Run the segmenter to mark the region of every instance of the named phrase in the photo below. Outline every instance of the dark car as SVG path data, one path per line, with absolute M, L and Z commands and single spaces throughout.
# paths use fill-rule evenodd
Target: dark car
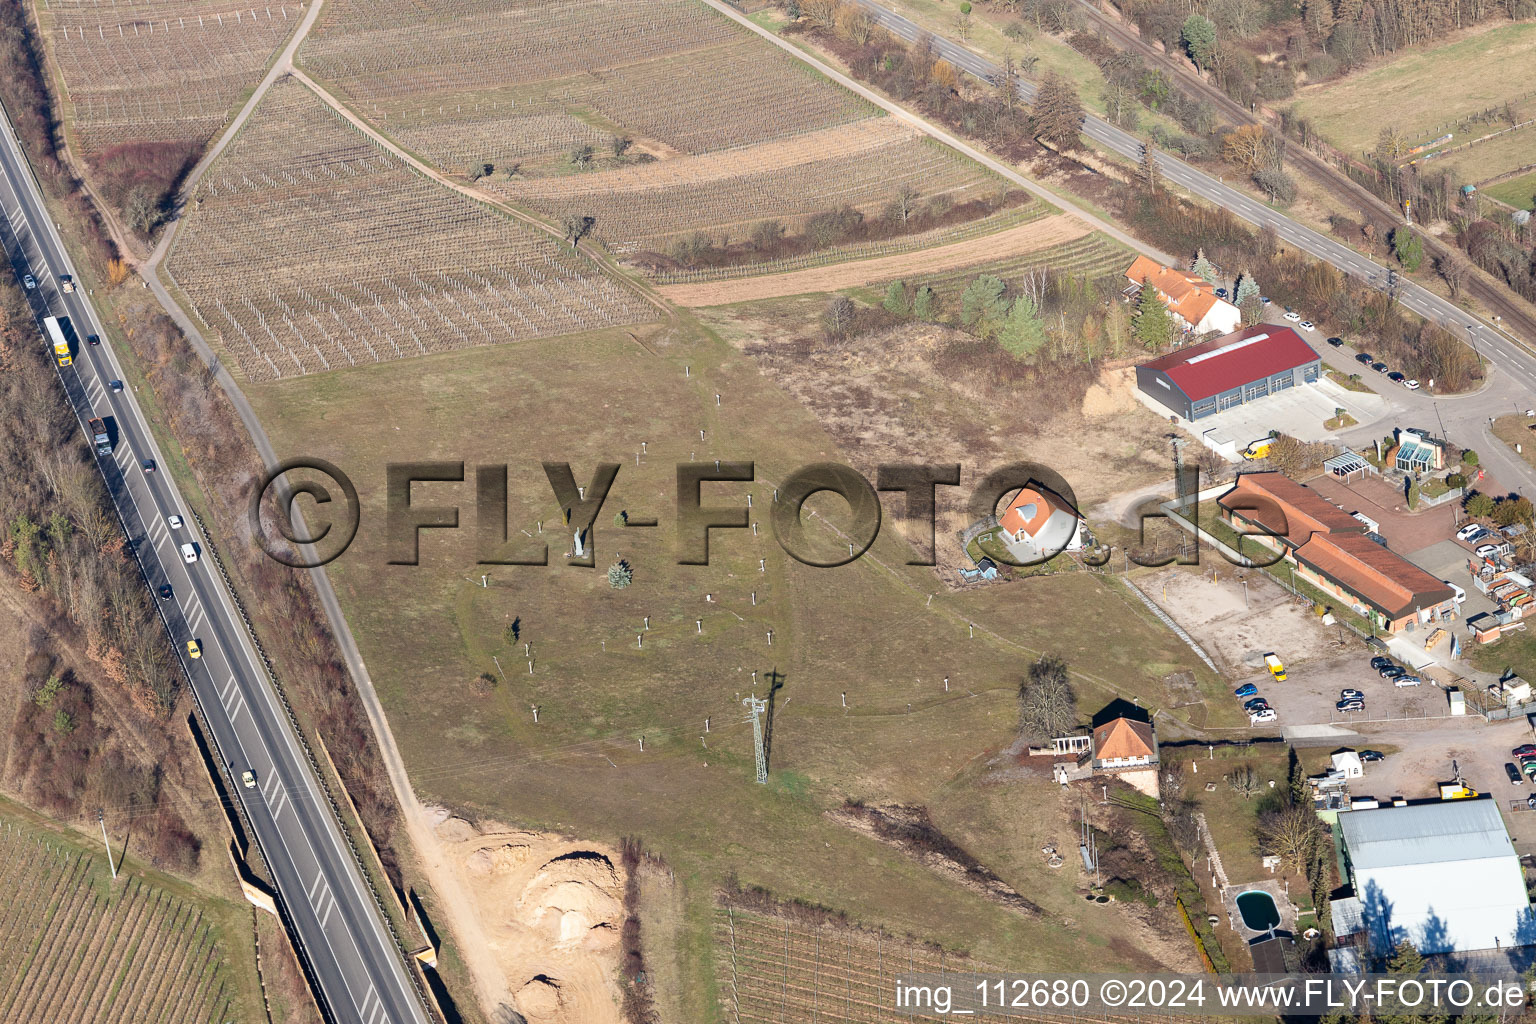
M 1250 711 L 1269 706 L 1267 700 L 1262 697 L 1257 697 L 1244 703 L 1244 707 Z
M 1218 298 L 1226 299 L 1228 294 L 1227 289 L 1223 288 L 1218 288 L 1215 293 Z
M 99 346 L 100 342 L 99 335 L 93 334 L 88 334 L 87 339 L 88 345 L 94 347 Z
M 1401 676 L 1407 675 L 1407 671 L 1401 667 L 1396 665 L 1389 665 L 1378 670 L 1379 676 L 1384 679 L 1395 679 Z
M 1386 755 L 1382 752 L 1370 749 L 1358 751 L 1358 755 L 1362 762 L 1370 763 L 1383 761 Z
M 1536 756 L 1536 744 L 1524 744 L 1512 750 L 1512 755 L 1518 758 L 1521 757 Z
M 119 379 L 114 379 L 108 382 L 109 388 L 115 393 L 121 393 L 124 389 L 123 382 Z
M 1343 346 L 1344 343 L 1342 338 L 1336 337 L 1329 337 L 1326 342 L 1331 346 L 1337 348 Z
M 1380 362 L 1375 362 L 1370 365 L 1372 370 L 1378 373 L 1386 373 L 1388 370 L 1387 364 Z
M 1522 784 L 1523 780 L 1522 776 L 1518 768 L 1512 763 L 1505 763 L 1506 773 L 1511 783 L 1517 785 Z
M 1374 356 L 1369 353 L 1361 352 L 1355 357 L 1358 362 L 1368 366 L 1374 361 Z
M 162 584 L 157 591 L 159 598 L 163 600 L 167 600 L 171 598 L 173 594 L 173 590 L 170 584 Z
M 1251 683 L 1246 683 L 1234 690 L 1234 696 L 1241 698 L 1254 697 L 1257 693 L 1257 688 L 1255 684 Z
M 1392 371 L 1387 374 L 1388 379 L 1396 383 L 1403 383 L 1406 379 L 1405 375 L 1398 371 Z
M 1364 701 L 1359 699 L 1352 699 L 1350 700 L 1341 700 L 1336 703 L 1336 710 L 1343 712 L 1363 711 L 1365 706 Z
M 1341 689 L 1340 699 L 1346 700 L 1355 699 L 1364 699 L 1364 693 L 1358 689 L 1350 688 Z
M 146 459 L 141 462 L 141 467 L 145 473 L 150 473 L 155 472 L 156 468 L 155 460 L 151 459 Z
M 1390 658 L 1383 656 L 1375 656 L 1370 661 L 1371 669 L 1378 670 L 1393 664 Z

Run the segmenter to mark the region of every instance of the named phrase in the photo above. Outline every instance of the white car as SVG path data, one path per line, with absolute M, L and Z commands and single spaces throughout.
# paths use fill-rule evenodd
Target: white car
M 1274 709 L 1267 707 L 1250 713 L 1250 722 L 1255 725 L 1271 723 L 1277 720 L 1278 716 Z
M 1299 323 L 1300 328 L 1306 331 L 1312 331 L 1315 329 L 1315 325 L 1310 321 L 1304 320 Z
M 1412 675 L 1403 675 L 1397 677 L 1394 681 L 1394 686 L 1401 688 L 1406 687 L 1415 687 L 1421 685 L 1423 681 L 1420 676 Z
M 167 517 L 167 525 L 174 530 L 178 530 L 182 528 L 184 524 L 182 517 L 174 514 Z
M 1481 525 L 1473 523 L 1462 527 L 1456 534 L 1457 539 L 1465 541 L 1470 540 L 1484 530 Z
M 31 274 L 28 274 L 23 276 L 23 283 L 26 290 L 33 290 L 37 287 L 35 279 Z
M 189 543 L 184 543 L 180 545 L 180 549 L 184 562 L 188 564 L 194 563 L 198 561 L 199 555 L 196 545 Z
M 1420 390 L 1420 383 L 1415 379 L 1409 379 L 1403 382 L 1404 387 L 1409 390 Z
M 1293 322 L 1297 322 L 1301 320 L 1301 315 L 1293 311 L 1287 311 L 1284 315 L 1285 320 Z
M 1495 555 L 1499 550 L 1496 545 L 1486 544 L 1478 547 L 1475 552 L 1478 556 L 1486 558 Z

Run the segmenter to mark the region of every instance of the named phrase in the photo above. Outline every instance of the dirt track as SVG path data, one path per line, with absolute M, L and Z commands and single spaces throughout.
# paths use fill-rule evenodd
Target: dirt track
M 916 252 L 759 277 L 695 284 L 672 285 L 658 288 L 663 297 L 684 306 L 700 307 L 843 289 L 898 278 L 932 273 L 1036 251 L 1078 238 L 1090 231 L 1089 225 L 1069 214 L 1058 214 L 990 235 Z

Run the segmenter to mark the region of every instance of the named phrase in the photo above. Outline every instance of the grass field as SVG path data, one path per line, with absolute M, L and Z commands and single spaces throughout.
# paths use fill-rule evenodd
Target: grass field
M 1458 182 L 1474 184 L 1536 162 L 1536 124 L 1523 129 L 1509 132 L 1430 162 L 1429 167 L 1434 170 L 1450 169 Z M 1532 197 L 1528 194 L 1523 198 L 1526 205 L 1530 204 Z
M 210 173 L 199 184 L 166 266 L 196 313 L 249 380 L 261 380 L 650 319 L 656 310 L 592 263 L 542 232 L 425 179 L 335 114 L 303 86 L 290 79 L 274 86 Z
M 1531 210 L 1536 208 L 1536 170 L 1490 186 L 1482 190 L 1487 194 L 1517 208 Z
M 263 1019 L 251 947 L 249 909 L 198 895 L 184 884 L 128 864 L 113 883 L 101 848 L 91 849 L 73 835 L 51 828 L 11 805 L 0 805 L 0 885 L 7 894 L 0 920 L 0 1019 L 8 1022 L 57 1021 L 188 1024 Z
M 564 4 L 543 0 L 511 8 L 476 0 L 431 6 L 344 0 L 329 5 L 300 52 L 301 61 L 383 131 L 451 174 L 486 163 L 497 169 L 479 185 L 548 214 L 593 216 L 595 235 L 616 252 L 664 251 L 680 236 L 700 231 L 744 239 L 754 224 L 773 218 L 794 232 L 810 214 L 849 205 L 873 214 L 911 185 L 928 201 L 961 202 L 1000 190 L 1000 182 L 980 166 L 928 140 L 694 0 L 673 0 L 636 6 L 601 0 Z M 589 158 L 578 167 L 571 154 L 589 146 Z
M 133 140 L 203 142 L 219 129 L 243 92 L 255 85 L 268 61 L 303 17 L 305 5 L 295 1 L 244 8 L 211 0 L 139 0 L 130 4 L 102 4 L 93 0 L 53 0 L 35 5 L 44 35 L 64 80 L 69 117 L 88 155 Z
M 1357 153 L 1374 148 L 1381 127 L 1394 124 L 1412 143 L 1425 142 L 1439 134 L 1441 125 L 1530 93 L 1532 86 L 1529 70 L 1536 57 L 1536 22 L 1494 23 L 1454 42 L 1416 52 L 1397 54 L 1390 62 L 1370 71 L 1299 91 L 1296 111 L 1312 120 L 1326 138 L 1346 152 Z
M 905 566 L 910 550 L 889 524 L 866 557 L 840 569 L 809 568 L 782 555 L 768 520 L 775 488 L 795 466 L 845 456 L 815 421 L 729 346 L 692 324 L 640 331 L 639 344 L 617 331 L 480 351 L 473 361 L 449 354 L 261 385 L 249 393 L 281 453 L 327 457 L 352 474 L 362 494 L 364 526 L 331 575 L 422 796 L 497 818 L 603 838 L 634 834 L 669 861 L 687 894 L 687 949 L 709 949 L 711 889 L 728 874 L 1005 962 L 1069 963 L 1086 949 L 1109 949 L 1112 937 L 1087 923 L 1069 933 L 1002 909 L 825 817 L 845 796 L 913 803 L 942 800 L 947 786 L 1012 742 L 1018 678 L 1044 648 L 1061 652 L 1075 667 L 1085 715 L 1119 692 L 1161 707 L 1168 673 L 1193 670 L 1214 700 L 1221 686 L 1170 633 L 1104 579 L 1086 573 L 950 594 L 927 568 Z M 381 505 L 385 462 L 421 458 L 511 461 L 509 532 L 514 548 L 549 542 L 548 567 L 477 567 L 470 532 L 424 534 L 420 566 L 388 566 Z M 674 462 L 754 459 L 756 484 L 705 484 L 704 503 L 742 505 L 750 492 L 759 530 L 715 531 L 709 566 L 676 566 Z M 592 537 L 596 569 L 565 566 L 570 545 L 537 459 L 570 460 L 581 482 L 602 459 L 623 466 Z M 973 852 L 984 861 L 1014 856 L 1000 838 L 1040 811 L 1020 790 L 998 787 L 1000 801 L 982 822 Z M 770 693 L 769 673 L 777 672 L 769 786 L 755 786 L 741 698 Z M 1044 905 L 1070 905 L 1072 883 L 1039 863 L 1008 872 L 1008 881 Z M 708 1019 L 707 955 L 688 960 L 689 1019 Z M 459 502 L 469 528 L 472 485 L 418 484 L 417 503 Z M 633 565 L 634 585 L 611 590 L 603 570 L 621 558 Z M 840 501 L 812 499 L 819 520 L 847 529 Z M 659 518 L 656 531 L 613 526 L 617 511 Z M 812 521 L 812 541 L 826 554 L 843 543 Z M 499 680 L 490 696 L 476 696 L 473 684 L 482 671 Z M 1117 963 L 1139 955 L 1115 948 Z

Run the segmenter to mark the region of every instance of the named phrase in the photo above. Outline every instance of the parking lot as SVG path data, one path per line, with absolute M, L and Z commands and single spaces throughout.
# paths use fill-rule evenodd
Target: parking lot
M 1180 426 L 1201 437 L 1223 454 L 1236 451 L 1276 430 L 1304 441 L 1325 440 L 1333 435 L 1323 425 L 1325 420 L 1333 417 L 1337 408 L 1344 408 L 1361 424 L 1379 420 L 1387 411 L 1387 402 L 1379 395 L 1349 391 L 1325 377 L 1315 383 L 1300 385 L 1200 419 L 1191 423 L 1181 421 Z M 1157 406 L 1163 416 L 1168 412 L 1164 407 Z

